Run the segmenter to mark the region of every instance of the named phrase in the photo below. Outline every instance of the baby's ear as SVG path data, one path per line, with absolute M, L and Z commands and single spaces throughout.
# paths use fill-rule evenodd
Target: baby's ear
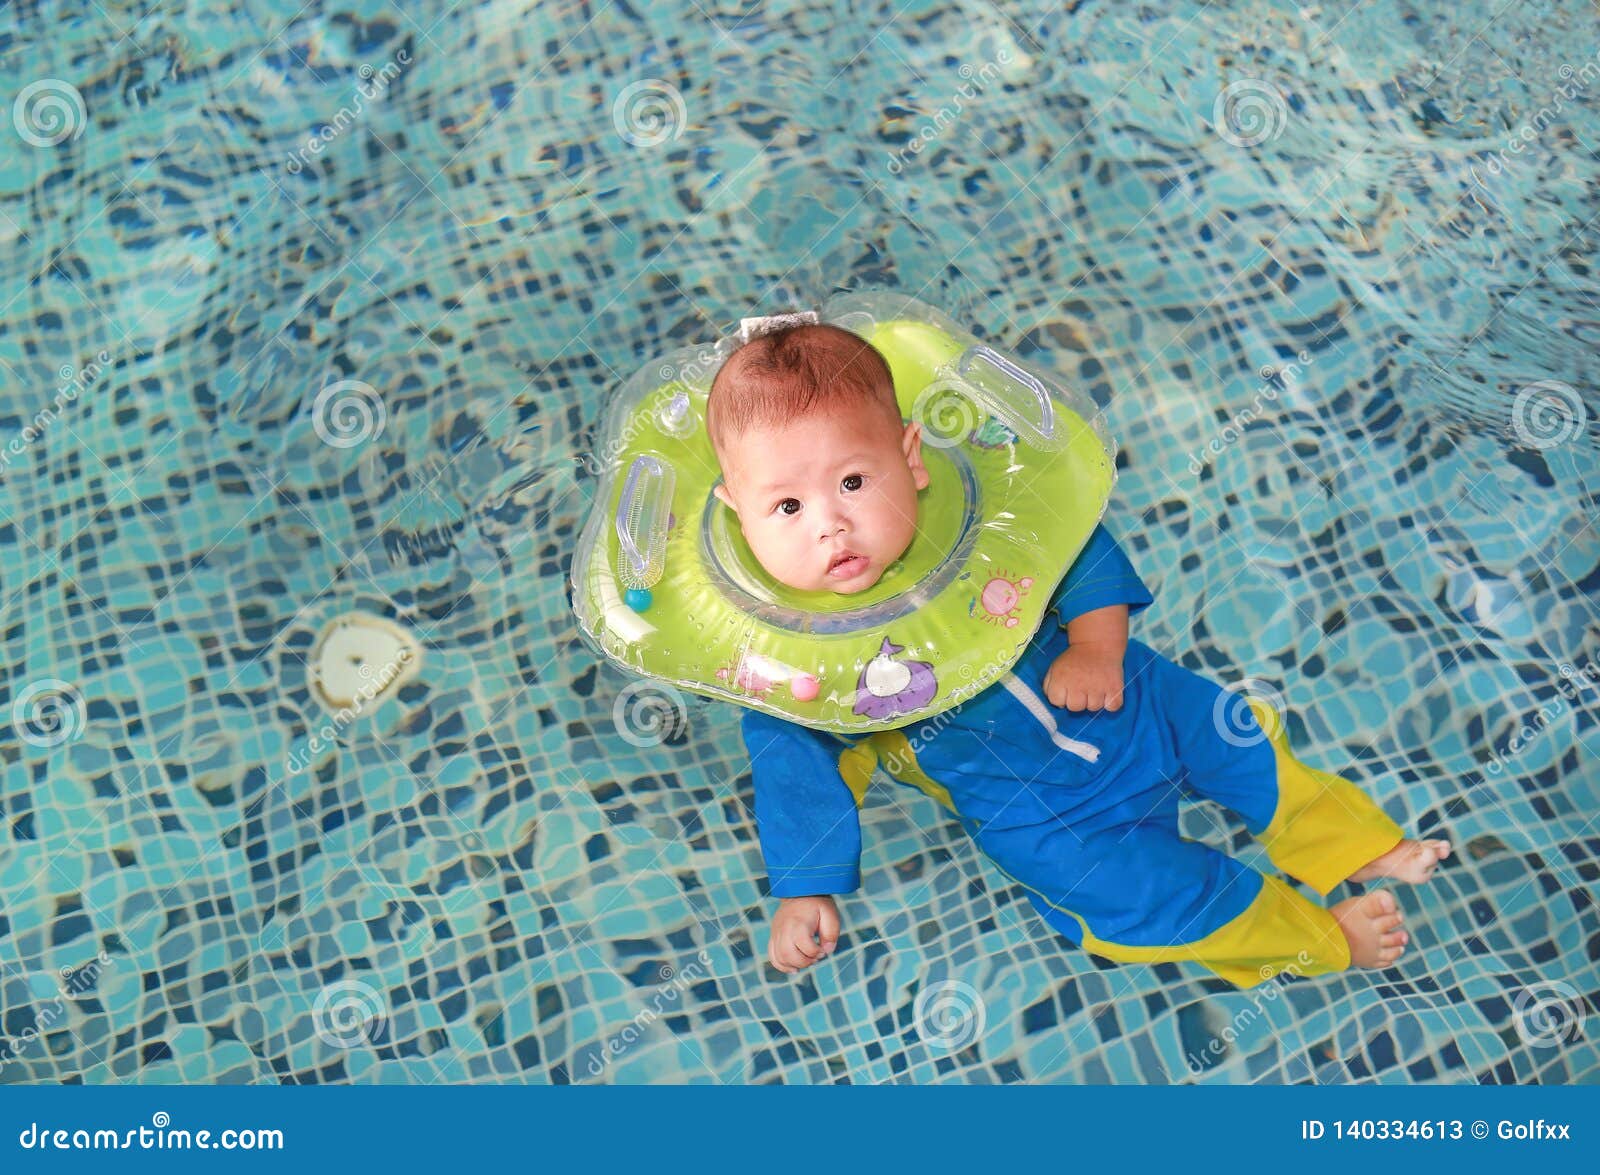
M 903 451 L 913 478 L 914 487 L 919 491 L 927 487 L 931 479 L 921 458 L 921 426 L 919 422 L 912 422 L 906 426 L 903 436 Z
M 726 487 L 724 482 L 720 481 L 714 486 L 714 495 L 737 514 L 737 507 Z

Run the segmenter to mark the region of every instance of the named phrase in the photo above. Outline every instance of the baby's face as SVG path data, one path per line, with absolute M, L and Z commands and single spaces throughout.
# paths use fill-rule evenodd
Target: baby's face
M 896 427 L 885 416 L 862 408 L 837 415 L 816 414 L 776 430 L 750 430 L 724 444 L 721 459 L 724 481 L 715 488 L 716 496 L 736 512 L 744 536 L 763 569 L 792 589 L 854 594 L 870 588 L 910 544 L 917 526 L 917 492 L 928 485 L 929 476 L 920 458 L 920 424 Z

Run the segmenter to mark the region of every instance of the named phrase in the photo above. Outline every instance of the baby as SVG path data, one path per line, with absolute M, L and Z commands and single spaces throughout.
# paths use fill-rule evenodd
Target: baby
M 1005 678 L 933 721 L 856 737 L 826 733 L 746 708 L 741 727 L 751 759 L 758 833 L 772 894 L 779 899 L 767 955 L 778 971 L 797 973 L 835 950 L 841 926 L 833 896 L 859 887 L 860 807 L 875 767 L 933 797 L 961 823 L 1003 874 L 1020 884 L 1044 920 L 1089 951 L 1123 962 L 1196 961 L 1242 987 L 1286 971 L 1307 975 L 1394 964 L 1408 940 L 1395 897 L 1376 889 L 1323 908 L 1285 883 L 1179 834 L 1179 795 L 1213 798 L 1240 816 L 1278 867 L 1324 895 L 1343 881 L 1426 881 L 1451 848 L 1445 840 L 1412 840 L 1354 784 L 1298 763 L 1270 709 L 1251 710 L 1239 729 L 1219 730 L 1215 717 L 1240 699 L 1129 638 L 1128 620 L 1153 599 L 1107 530 L 1098 526 L 1052 597 L 1041 629 Z M 908 547 L 917 529 L 918 492 L 929 485 L 918 424 L 902 421 L 888 364 L 867 341 L 839 327 L 806 323 L 759 335 L 732 353 L 713 379 L 706 424 L 724 477 L 714 493 L 735 515 L 755 557 L 773 578 L 793 588 L 853 595 L 869 589 Z

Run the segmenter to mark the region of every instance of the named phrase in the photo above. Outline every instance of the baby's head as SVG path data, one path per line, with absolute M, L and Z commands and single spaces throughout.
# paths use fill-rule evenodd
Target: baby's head
M 759 336 L 734 351 L 714 378 L 707 406 L 707 428 L 724 477 L 715 495 L 735 512 L 750 548 L 767 573 L 790 588 L 853 594 L 869 589 L 912 542 L 917 523 L 917 492 L 928 485 L 929 476 L 921 461 L 919 424 L 902 422 L 888 365 L 876 349 L 859 336 L 833 325 L 809 324 L 782 328 Z

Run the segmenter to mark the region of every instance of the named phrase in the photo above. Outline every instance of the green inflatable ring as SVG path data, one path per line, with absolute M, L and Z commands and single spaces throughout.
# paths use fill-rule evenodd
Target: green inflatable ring
M 839 296 L 817 312 L 744 320 L 741 330 L 712 346 L 686 349 L 650 362 L 623 385 L 613 399 L 594 456 L 600 482 L 572 564 L 573 605 L 587 644 L 625 670 L 819 729 L 861 733 L 898 727 L 939 714 L 994 683 L 1016 662 L 1042 620 L 1043 610 L 1104 511 L 1115 477 L 1114 446 L 1090 400 L 980 343 L 937 311 L 903 295 L 872 293 Z M 751 554 L 733 513 L 711 493 L 721 474 L 704 425 L 706 396 L 718 366 L 735 347 L 764 328 L 795 319 L 835 323 L 867 338 L 888 360 L 904 418 L 922 420 L 929 485 L 919 495 L 918 535 L 871 589 L 854 595 L 794 591 L 771 579 Z

